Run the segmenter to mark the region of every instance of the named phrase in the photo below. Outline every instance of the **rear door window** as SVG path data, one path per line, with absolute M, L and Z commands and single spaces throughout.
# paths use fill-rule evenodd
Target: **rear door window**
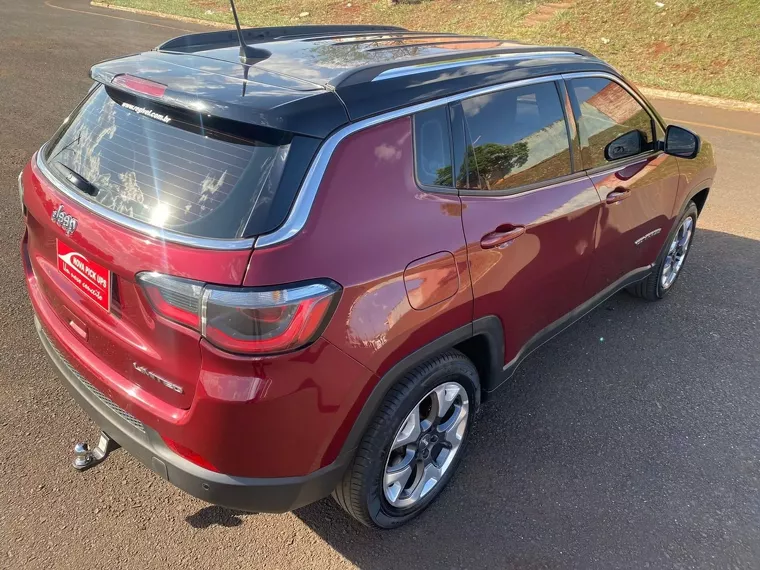
M 418 113 L 414 117 L 415 167 L 418 180 L 420 184 L 430 186 L 453 187 L 452 157 L 447 106 L 441 106 Z
M 502 192 L 559 178 L 572 172 L 569 135 L 556 83 L 549 82 L 508 89 L 467 99 L 461 101 L 469 142 L 464 163 L 458 177 L 460 187 L 487 191 Z
M 607 79 L 591 77 L 587 78 L 572 79 L 569 83 L 571 98 L 576 109 L 580 130 L 583 162 L 586 169 L 593 169 L 612 164 L 605 157 L 605 149 L 610 142 L 633 130 L 639 130 L 644 136 L 644 153 L 654 149 L 653 136 L 655 122 L 649 114 L 629 92 L 616 82 Z
M 266 208 L 271 200 L 272 188 L 277 186 L 290 145 L 248 139 L 217 131 L 141 106 L 139 101 L 121 100 L 119 94 L 99 85 L 47 146 L 46 159 L 48 166 L 65 183 L 72 185 L 85 197 L 123 216 L 161 228 L 200 237 L 219 238 L 240 238 L 254 208 Z

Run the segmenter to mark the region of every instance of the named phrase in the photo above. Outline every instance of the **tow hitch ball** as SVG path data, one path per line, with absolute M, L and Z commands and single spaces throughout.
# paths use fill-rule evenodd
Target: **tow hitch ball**
M 106 433 L 101 432 L 98 445 L 92 450 L 86 442 L 77 443 L 74 447 L 74 456 L 73 467 L 79 471 L 83 471 L 100 463 L 106 459 L 109 453 L 120 447 L 118 443 L 110 438 Z

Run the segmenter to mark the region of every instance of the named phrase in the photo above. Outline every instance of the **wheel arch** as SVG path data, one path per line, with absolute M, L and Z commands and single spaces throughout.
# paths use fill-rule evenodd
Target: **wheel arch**
M 699 212 L 700 216 L 706 203 L 710 190 L 710 188 L 702 184 L 696 187 L 705 186 L 700 190 L 699 190 L 692 195 L 689 199 L 695 203 Z
M 499 383 L 504 361 L 504 348 L 503 331 L 500 319 L 493 314 L 476 320 L 445 334 L 403 358 L 382 376 L 363 405 L 342 447 L 341 454 L 352 453 L 358 446 L 371 421 L 391 388 L 411 370 L 420 364 L 445 351 L 452 348 L 459 350 L 472 361 L 478 371 L 481 388 L 479 399 Z

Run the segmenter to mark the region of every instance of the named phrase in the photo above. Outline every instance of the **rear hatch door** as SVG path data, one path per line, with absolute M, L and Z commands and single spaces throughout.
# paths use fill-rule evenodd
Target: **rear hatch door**
M 241 285 L 252 249 L 253 232 L 271 230 L 274 223 L 269 215 L 292 148 L 316 148 L 318 140 L 267 125 L 237 121 L 242 117 L 232 102 L 200 98 L 193 93 L 203 91 L 188 81 L 181 95 L 176 77 L 165 79 L 164 101 L 111 84 L 97 84 L 23 175 L 28 231 L 27 252 L 43 294 L 79 344 L 73 350 L 91 350 L 113 370 L 173 407 L 188 408 L 192 403 L 200 369 L 199 332 L 156 315 L 136 279 L 137 273 L 153 271 L 206 283 Z M 127 85 L 152 90 L 155 86 L 138 82 Z M 160 74 L 161 65 L 154 66 L 153 75 Z

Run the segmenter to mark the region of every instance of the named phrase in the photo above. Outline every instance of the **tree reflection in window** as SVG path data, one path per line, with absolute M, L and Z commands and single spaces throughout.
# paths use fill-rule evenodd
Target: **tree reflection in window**
M 501 91 L 464 100 L 462 105 L 468 129 L 470 143 L 468 147 L 466 159 L 458 172 L 457 183 L 459 187 L 486 190 L 505 190 L 549 180 L 571 173 L 569 144 L 564 116 L 556 86 L 550 82 Z

